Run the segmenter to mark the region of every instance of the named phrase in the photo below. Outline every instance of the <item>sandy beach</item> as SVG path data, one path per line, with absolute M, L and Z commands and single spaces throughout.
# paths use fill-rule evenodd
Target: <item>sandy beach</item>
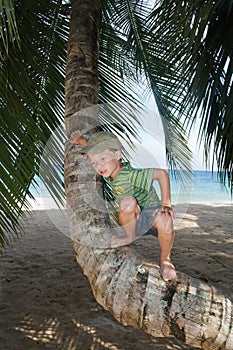
M 36 210 L 24 225 L 25 231 L 21 238 L 13 241 L 6 248 L 1 258 L 0 269 L 0 350 L 24 350 L 51 349 L 74 350 L 149 350 L 194 349 L 172 338 L 154 338 L 130 327 L 123 327 L 107 312 L 98 305 L 92 295 L 88 282 L 76 262 L 75 254 L 69 237 L 67 223 L 61 216 L 59 210 Z M 172 257 L 177 270 L 188 274 L 211 284 L 231 296 L 233 289 L 233 246 L 232 227 L 233 205 L 207 205 L 193 204 L 188 206 L 177 205 L 176 235 Z M 142 255 L 146 251 L 147 259 L 158 264 L 158 245 L 155 238 L 147 236 L 137 241 L 134 246 Z M 59 219 L 62 223 L 62 232 L 58 228 Z

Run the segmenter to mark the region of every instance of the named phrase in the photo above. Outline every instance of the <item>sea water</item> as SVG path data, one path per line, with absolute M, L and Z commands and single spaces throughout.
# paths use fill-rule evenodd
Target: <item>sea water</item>
M 194 171 L 186 187 L 181 186 L 180 182 L 175 180 L 172 176 L 170 176 L 171 182 L 171 192 L 172 202 L 184 203 L 185 202 L 193 203 L 212 204 L 218 204 L 233 203 L 231 196 L 230 190 L 226 182 L 225 184 L 220 181 L 218 173 L 215 171 Z
M 173 205 L 185 203 L 196 204 L 194 203 L 211 204 L 232 204 L 233 202 L 232 197 L 231 199 L 230 189 L 220 181 L 217 172 L 205 171 L 193 171 L 192 176 L 186 181 L 182 181 L 178 179 L 174 175 L 170 174 L 171 190 L 171 197 Z M 57 204 L 39 178 L 37 178 L 38 185 L 37 189 L 31 187 L 31 191 L 36 201 L 32 203 L 34 209 L 51 209 L 58 208 L 58 204 Z M 154 185 L 158 192 L 160 191 L 157 183 L 156 185 L 156 181 Z

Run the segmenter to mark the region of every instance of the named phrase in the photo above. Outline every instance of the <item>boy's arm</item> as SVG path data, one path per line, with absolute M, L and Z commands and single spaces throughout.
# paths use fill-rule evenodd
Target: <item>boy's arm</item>
M 163 211 L 167 212 L 173 216 L 173 213 L 171 205 L 170 183 L 170 180 L 168 172 L 164 169 L 154 169 L 153 176 L 153 180 L 157 180 L 159 183 L 161 194 L 161 204 Z
M 80 131 L 79 130 L 75 130 L 77 131 L 72 132 L 70 137 L 71 141 L 73 144 L 77 144 L 83 146 L 83 147 L 87 146 L 88 142 L 87 139 L 82 136 Z

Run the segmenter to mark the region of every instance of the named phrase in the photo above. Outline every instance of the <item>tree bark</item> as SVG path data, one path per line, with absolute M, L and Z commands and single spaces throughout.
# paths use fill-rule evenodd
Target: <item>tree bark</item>
M 232 304 L 230 297 L 225 296 L 212 287 L 181 273 L 178 274 L 178 280 L 168 283 L 161 278 L 158 266 L 147 263 L 144 258 L 135 253 L 132 247 L 126 247 L 115 249 L 108 249 L 113 229 L 110 224 L 103 200 L 101 196 L 101 181 L 97 178 L 84 156 L 78 153 L 80 146 L 67 144 L 65 154 L 65 184 L 71 237 L 77 256 L 77 260 L 84 273 L 88 278 L 94 295 L 98 303 L 111 312 L 116 319 L 124 325 L 129 325 L 142 329 L 153 336 L 166 336 L 173 335 L 187 344 L 204 349 L 212 349 L 233 350 L 233 330 L 232 323 L 233 319 Z M 98 129 L 98 65 L 100 6 L 99 0 L 73 0 L 67 60 L 67 71 L 65 87 L 66 105 L 65 122 L 68 138 L 73 130 L 80 129 L 84 134 Z

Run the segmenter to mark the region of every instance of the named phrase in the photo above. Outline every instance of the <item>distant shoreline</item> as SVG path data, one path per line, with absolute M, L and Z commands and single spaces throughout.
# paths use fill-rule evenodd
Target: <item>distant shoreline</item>
M 46 197 L 46 202 L 44 197 L 38 197 L 36 198 L 37 202 L 34 202 L 31 198 L 29 201 L 31 205 L 31 206 L 30 210 L 34 211 L 41 210 L 59 210 L 59 208 L 56 203 L 55 203 L 51 197 Z M 178 206 L 182 206 L 197 205 L 216 206 L 229 206 L 233 205 L 233 201 L 218 202 L 198 201 L 191 201 L 187 202 L 173 202 L 174 207 Z M 66 208 L 61 208 L 64 209 Z
M 194 175 L 192 178 L 192 182 L 188 183 L 185 190 L 181 183 L 177 182 L 172 176 L 170 176 L 171 184 L 171 192 L 172 202 L 174 206 L 187 203 L 190 204 L 203 204 L 212 205 L 233 204 L 233 198 L 231 198 L 230 191 L 226 189 L 223 184 L 219 182 L 218 177 L 216 171 L 210 171 L 198 170 L 194 170 Z M 39 178 L 37 178 L 38 190 L 31 188 L 32 193 L 37 202 L 36 204 L 33 200 L 27 198 L 32 205 L 32 210 L 40 210 L 55 209 L 59 208 Z M 159 193 L 158 185 L 155 181 L 154 185 L 158 193 Z

